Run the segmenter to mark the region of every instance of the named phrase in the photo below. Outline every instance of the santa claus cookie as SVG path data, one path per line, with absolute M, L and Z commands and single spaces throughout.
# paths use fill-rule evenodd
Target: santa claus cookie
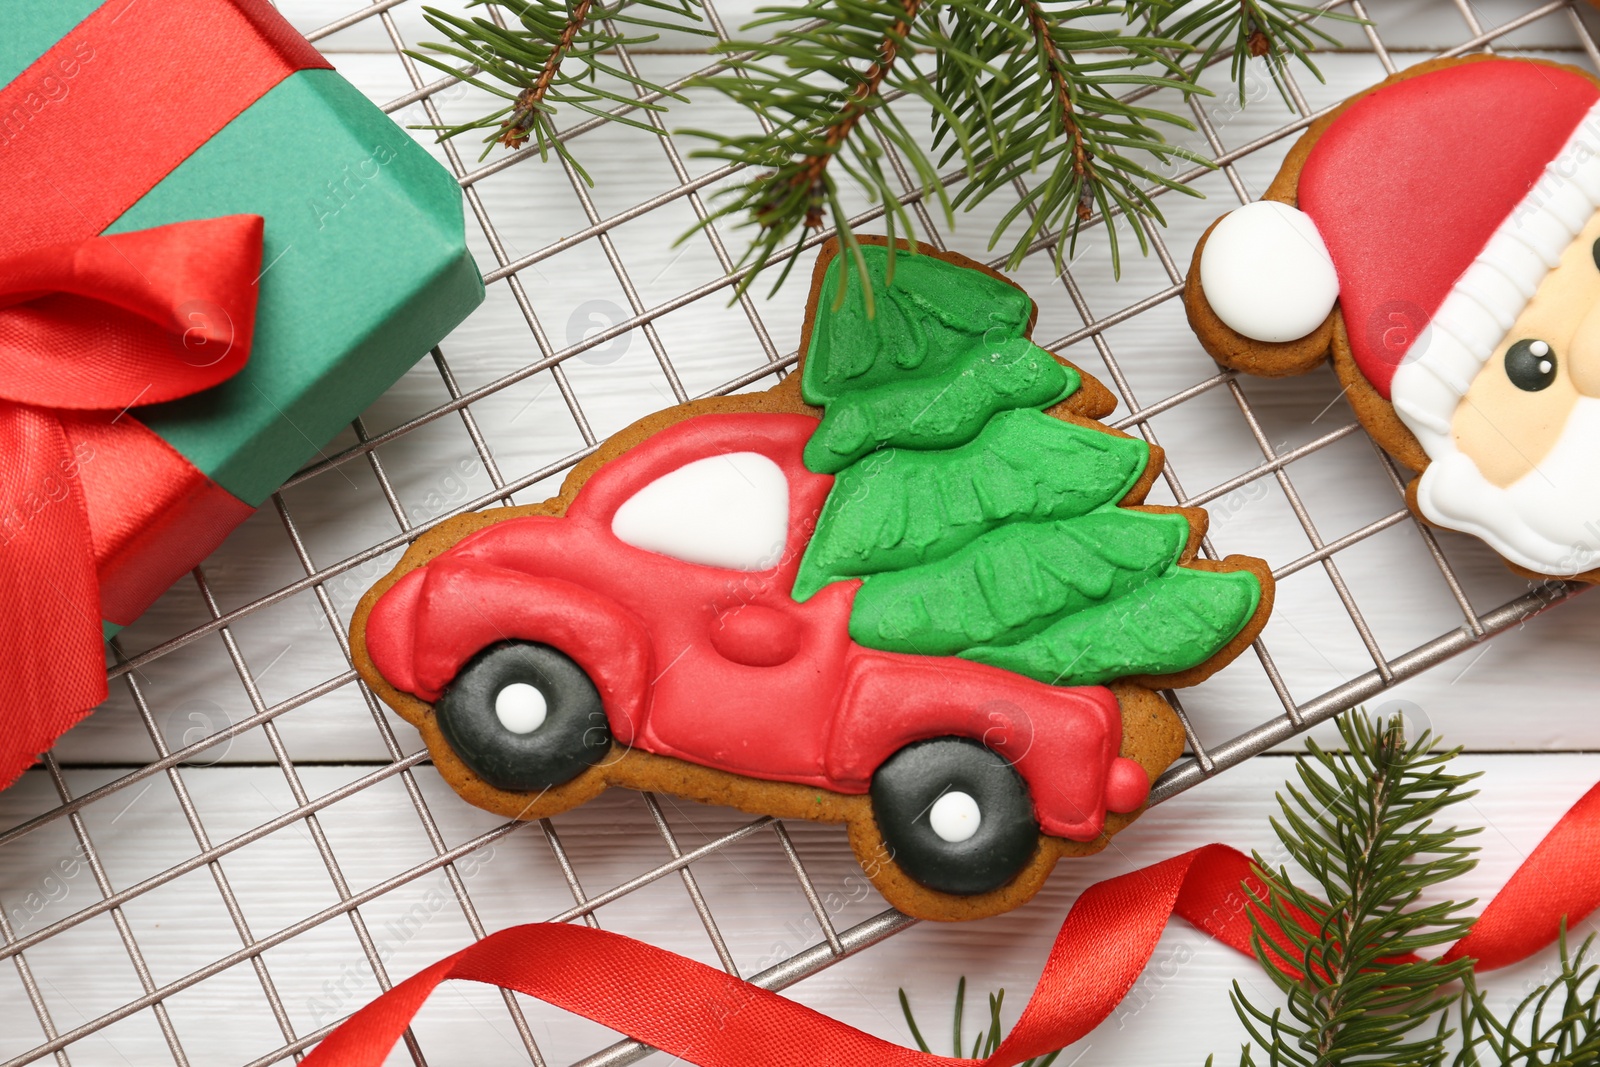
M 1271 574 L 1258 559 L 1197 560 L 1204 511 L 1140 505 L 1161 466 L 1160 450 L 1095 422 L 1115 405 L 1101 384 L 1028 340 L 1036 308 L 1020 288 L 971 260 L 926 248 L 893 256 L 880 241 L 860 249 L 871 292 L 829 244 L 816 267 L 797 371 L 765 393 L 697 401 L 660 412 L 617 434 L 575 468 L 554 500 L 460 516 L 424 535 L 360 603 L 351 627 L 357 667 L 373 691 L 422 732 L 438 769 L 469 802 L 513 818 L 552 816 L 619 784 L 782 817 L 844 822 L 865 872 L 891 903 L 917 916 L 955 920 L 1000 912 L 1031 898 L 1059 857 L 1097 851 L 1144 806 L 1152 779 L 1182 751 L 1182 726 L 1155 689 L 1194 683 L 1233 659 L 1264 625 L 1271 598 Z
M 1198 245 L 1184 295 L 1190 321 L 1211 356 L 1241 371 L 1274 376 L 1305 372 L 1330 355 L 1361 422 L 1388 452 L 1420 474 L 1407 493 L 1412 509 L 1432 524 L 1477 535 L 1523 574 L 1600 580 L 1600 245 L 1600 86 L 1590 74 L 1552 63 L 1476 56 L 1424 63 L 1393 76 L 1312 125 L 1295 145 L 1264 199 L 1219 218 Z

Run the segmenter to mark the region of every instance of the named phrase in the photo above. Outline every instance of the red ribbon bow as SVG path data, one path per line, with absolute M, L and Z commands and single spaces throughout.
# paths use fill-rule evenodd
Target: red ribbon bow
M 1016 1025 L 994 1053 L 981 1061 L 926 1054 L 879 1039 L 722 971 L 627 937 L 579 925 L 538 923 L 501 930 L 430 967 L 378 997 L 329 1034 L 303 1062 L 302 1067 L 379 1067 L 434 988 L 444 980 L 461 979 L 511 987 L 704 1067 L 805 1067 L 857 1063 L 886 1067 L 1007 1067 L 1076 1042 L 1109 1016 L 1135 984 L 1173 913 L 1241 953 L 1251 954 L 1249 912 L 1266 893 L 1247 856 L 1225 845 L 1212 844 L 1088 887 L 1073 905 L 1056 938 L 1036 989 Z M 1567 812 L 1485 909 L 1469 934 L 1450 949 L 1445 959 L 1471 958 L 1480 972 L 1514 963 L 1554 942 L 1564 921 L 1574 926 L 1600 904 L 1600 788 L 1597 784 Z
M 228 497 L 230 515 L 243 507 L 128 412 L 130 408 L 178 399 L 216 386 L 241 370 L 249 355 L 262 253 L 263 219 L 241 214 L 50 245 L 0 259 L 0 604 L 0 646 L 6 650 L 8 720 L 0 748 L 0 787 L 14 779 L 67 728 L 106 697 L 101 619 L 127 623 L 192 563 L 192 546 L 220 541 L 216 530 L 194 522 L 195 504 Z M 151 561 L 149 545 L 172 542 Z

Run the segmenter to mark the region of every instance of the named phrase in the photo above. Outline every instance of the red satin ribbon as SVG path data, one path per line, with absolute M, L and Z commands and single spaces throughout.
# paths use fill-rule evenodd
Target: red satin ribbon
M 0 785 L 8 784 L 75 721 L 106 696 L 100 619 L 144 607 L 160 569 L 137 557 L 142 537 L 170 516 L 194 517 L 198 511 L 229 518 L 244 507 L 127 412 L 128 407 L 180 398 L 213 387 L 236 373 L 248 359 L 262 249 L 262 218 L 240 215 L 41 247 L 0 260 L 0 604 L 0 648 L 5 720 L 0 726 Z M 180 542 L 204 533 L 203 524 L 188 523 Z M 186 570 L 198 556 L 174 560 L 167 545 L 169 564 Z
M 1557 941 L 1563 919 L 1571 929 L 1600 906 L 1600 785 L 1594 786 L 1568 810 L 1480 914 L 1470 933 L 1448 951 L 1444 959 L 1474 958 L 1476 971 L 1492 970 L 1515 963 Z
M 1250 893 L 1263 894 L 1247 855 L 1215 843 L 1089 887 L 1078 899 L 1060 929 L 1034 994 L 1011 1032 L 993 1055 L 981 1061 L 929 1055 L 886 1042 L 714 968 L 632 939 L 575 924 L 530 924 L 495 933 L 432 966 L 377 998 L 325 1038 L 305 1060 L 302 1067 L 379 1067 L 434 988 L 446 979 L 472 980 L 512 988 L 604 1025 L 701 1067 L 827 1067 L 841 1063 L 869 1063 L 879 1067 L 1006 1067 L 1076 1042 L 1109 1016 L 1137 980 L 1173 913 L 1241 953 L 1250 953 Z M 1554 942 L 1563 918 L 1575 925 L 1600 901 L 1600 788 L 1596 786 L 1569 810 L 1491 902 L 1472 931 L 1445 958 L 1474 957 L 1478 971 L 1514 963 Z
M 253 319 L 261 242 L 260 219 L 186 223 L 94 242 L 102 232 L 232 120 L 296 70 L 330 66 L 265 0 L 107 0 L 0 91 L 0 166 L 7 188 L 0 200 L 0 595 L 6 599 L 0 635 L 0 789 L 106 695 L 99 620 L 128 623 L 252 512 L 124 412 L 126 408 L 194 394 L 225 379 L 244 363 Z M 125 131 L 111 165 L 86 158 L 84 149 L 111 113 Z

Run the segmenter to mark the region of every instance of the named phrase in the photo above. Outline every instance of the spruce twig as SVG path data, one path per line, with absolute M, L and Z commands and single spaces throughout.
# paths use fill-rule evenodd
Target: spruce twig
M 1312 877 L 1315 892 L 1296 885 L 1284 865 L 1272 868 L 1258 852 L 1254 862 L 1266 891 L 1250 910 L 1254 953 L 1287 996 L 1287 1011 L 1258 1008 L 1235 982 L 1230 999 L 1252 1040 L 1270 1051 L 1270 1064 L 1313 1065 L 1375 1064 L 1438 1067 L 1448 1032 L 1442 1022 L 1430 1032 L 1425 1029 L 1455 997 L 1445 987 L 1469 974 L 1470 961 L 1443 962 L 1418 959 L 1412 954 L 1453 943 L 1470 929 L 1469 902 L 1422 903 L 1422 893 L 1473 868 L 1475 849 L 1462 841 L 1478 831 L 1436 827 L 1436 817 L 1476 793 L 1464 787 L 1475 775 L 1452 775 L 1444 766 L 1456 752 L 1430 752 L 1431 735 L 1407 743 L 1400 719 L 1375 723 L 1359 711 L 1338 720 L 1346 752 L 1330 753 L 1308 741 L 1309 756 L 1297 761 L 1297 776 L 1278 797 L 1282 819 L 1271 822 L 1287 854 Z M 1248 1044 L 1241 1053 L 1241 1066 L 1254 1063 Z
M 927 0 L 806 0 L 800 3 L 757 9 L 763 17 L 745 27 L 745 32 L 778 25 L 770 40 L 729 40 L 716 50 L 731 57 L 725 70 L 693 82 L 724 95 L 764 121 L 762 130 L 746 134 L 693 128 L 682 131 L 707 143 L 694 154 L 749 168 L 754 176 L 724 192 L 716 209 L 695 230 L 731 216 L 756 231 L 739 267 L 749 269 L 733 295 L 742 295 L 763 267 L 781 256 L 785 264 L 774 289 L 788 276 L 809 233 L 831 223 L 859 280 L 866 270 L 840 194 L 839 171 L 883 208 L 887 236 L 910 231 L 910 220 L 885 161 L 884 143 L 893 147 L 909 165 L 923 191 L 951 215 L 949 200 L 932 161 L 889 102 L 905 95 L 921 100 L 940 115 L 959 145 L 969 142 L 967 125 L 945 104 L 918 55 L 932 55 L 938 65 L 955 48 L 936 18 L 927 16 Z M 939 0 L 948 9 L 975 4 L 978 0 Z
M 620 28 L 651 30 L 676 29 L 707 35 L 693 0 L 473 0 L 473 6 L 489 8 L 492 17 L 465 18 L 427 6 L 423 10 L 427 22 L 447 40 L 424 45 L 406 54 L 507 101 L 502 108 L 458 125 L 429 126 L 444 138 L 486 129 L 484 156 L 497 144 L 514 150 L 534 139 L 544 159 L 552 151 L 572 164 L 585 181 L 594 184 L 556 132 L 556 119 L 564 107 L 655 133 L 651 126 L 613 110 L 621 104 L 663 113 L 667 105 L 606 87 L 602 79 L 614 79 L 647 95 L 684 101 L 685 97 L 627 72 L 610 59 L 615 50 L 656 41 L 658 33 L 629 34 Z
M 975 1037 L 970 1049 L 965 1047 L 962 1032 L 962 1024 L 965 1002 L 966 980 L 963 975 L 958 981 L 955 998 L 954 1018 L 952 1026 L 952 1043 L 955 1057 L 972 1059 L 987 1058 L 999 1048 L 1004 1036 L 1001 1014 L 1005 992 L 1003 988 L 996 993 L 989 994 L 987 1024 Z M 932 1051 L 921 1032 L 904 989 L 900 987 L 898 995 L 902 1011 L 917 1047 L 925 1054 Z M 1062 1050 L 1057 1050 L 1043 1056 L 1030 1058 L 1021 1062 L 1017 1067 L 1049 1067 L 1056 1062 Z
M 1320 19 L 1365 25 L 1362 18 L 1328 9 L 1328 4 L 1310 6 L 1286 0 L 1208 0 L 1181 10 L 1175 23 L 1165 28 L 1166 32 L 1189 43 L 1197 56 L 1191 68 L 1196 76 L 1226 48 L 1231 50 L 1230 72 L 1242 104 L 1247 96 L 1250 58 L 1262 59 L 1271 78 L 1284 100 L 1292 105 L 1287 79 L 1288 61 L 1294 59 L 1320 81 L 1325 80 L 1309 55 L 1320 43 L 1337 45 L 1337 39 L 1314 23 Z
M 1266 892 L 1251 891 L 1252 946 L 1260 964 L 1286 994 L 1287 1008 L 1269 1011 L 1251 1002 L 1237 981 L 1230 997 L 1251 1041 L 1241 1049 L 1240 1067 L 1255 1067 L 1258 1047 L 1273 1067 L 1444 1067 L 1448 1008 L 1459 998 L 1446 987 L 1470 976 L 1471 961 L 1444 963 L 1415 956 L 1464 937 L 1472 921 L 1464 912 L 1473 902 L 1423 903 L 1423 893 L 1472 869 L 1474 849 L 1463 840 L 1477 831 L 1438 827 L 1436 820 L 1449 808 L 1476 795 L 1466 787 L 1475 776 L 1450 773 L 1445 765 L 1458 752 L 1433 752 L 1431 735 L 1407 743 L 1399 720 L 1375 723 L 1358 711 L 1338 721 L 1346 751 L 1328 753 L 1311 741 L 1279 799 L 1281 817 L 1271 821 L 1285 851 L 1311 878 L 1315 891 L 1296 885 L 1284 864 L 1274 868 L 1257 852 L 1254 866 Z M 1461 998 L 1462 1031 L 1499 1052 L 1509 1040 L 1481 997 Z M 1542 1048 L 1587 1048 L 1570 1033 L 1572 1020 L 1583 1013 L 1569 1009 L 1561 1018 L 1568 1031 L 1545 1025 Z M 1588 981 L 1596 968 L 1583 969 L 1565 963 L 1561 988 L 1570 1006 L 1577 981 Z M 1544 1067 L 1569 1060 L 1514 1060 L 1518 1067 Z M 921 1039 L 902 991 L 901 1003 L 921 1048 Z M 1488 1067 L 1488 1061 L 1458 1059 L 1455 1067 Z M 993 1031 L 998 1032 L 998 1001 L 995 997 Z
M 541 106 L 565 58 L 571 54 L 574 40 L 587 23 L 594 0 L 579 0 L 567 14 L 565 22 L 557 39 L 551 46 L 534 83 L 518 93 L 509 115 L 501 121 L 502 134 L 495 140 L 506 148 L 518 148 L 524 144 L 536 126 L 541 115 Z
M 1472 869 L 1474 849 L 1463 840 L 1475 831 L 1436 827 L 1437 818 L 1476 793 L 1465 788 L 1477 775 L 1448 773 L 1446 763 L 1460 751 L 1432 752 L 1429 734 L 1407 743 L 1398 720 L 1374 723 L 1358 710 L 1338 721 L 1346 751 L 1327 753 L 1312 742 L 1279 800 L 1282 818 L 1272 822 L 1287 854 L 1309 873 L 1316 891 L 1296 886 L 1283 864 L 1272 869 L 1258 853 L 1254 864 L 1267 894 L 1252 893 L 1252 945 L 1259 964 L 1287 994 L 1287 1010 L 1268 1011 L 1250 1002 L 1237 982 L 1229 996 L 1251 1040 L 1240 1049 L 1240 1067 L 1378 1067 L 1591 1067 L 1600 1062 L 1600 963 L 1592 962 L 1594 935 L 1570 953 L 1563 923 L 1556 976 L 1525 995 L 1503 1019 L 1476 985 L 1469 959 L 1447 964 L 1411 955 L 1463 937 L 1473 921 L 1463 913 L 1473 902 L 1422 905 L 1422 894 Z M 962 1048 L 961 1021 L 966 981 L 957 985 L 954 1030 L 955 1055 L 988 1056 L 1000 1045 L 1002 991 L 990 997 L 990 1023 L 969 1051 Z M 930 1052 L 902 988 L 899 1002 L 918 1048 Z M 1458 1033 L 1461 1045 L 1453 1053 L 1446 1045 Z M 1047 1067 L 1059 1052 L 1031 1066 Z M 1447 989 L 1459 979 L 1460 993 Z
M 748 168 L 748 176 L 724 192 L 716 211 L 694 229 L 733 216 L 752 231 L 735 300 L 775 258 L 783 261 L 780 286 L 811 233 L 831 225 L 860 278 L 863 267 L 845 203 L 847 185 L 880 208 L 889 238 L 911 230 L 906 199 L 933 199 L 952 225 L 955 207 L 968 209 L 1032 176 L 1040 179 L 997 224 L 990 247 L 1018 226 L 1008 263 L 1014 268 L 1043 233 L 1055 231 L 1058 270 L 1083 225 L 1098 213 L 1106 222 L 1113 269 L 1120 270 L 1119 214 L 1148 250 L 1142 219 L 1164 222 L 1151 195 L 1164 187 L 1193 192 L 1170 176 L 1176 159 L 1205 165 L 1204 158 L 1165 141 L 1162 127 L 1190 128 L 1187 118 L 1130 100 L 1159 88 L 1195 95 L 1199 71 L 1230 45 L 1242 101 L 1250 57 L 1261 56 L 1282 92 L 1289 58 L 1317 73 L 1308 55 L 1318 42 L 1335 40 L 1312 20 L 1348 17 L 1288 0 L 1204 0 L 1197 6 L 1170 0 L 790 0 L 745 27 L 766 37 L 717 44 L 724 66 L 689 82 L 721 94 L 762 121 L 758 134 L 687 129 L 708 142 L 698 154 Z M 705 34 L 694 0 L 471 0 L 493 17 L 466 18 L 425 7 L 426 19 L 446 40 L 407 54 L 505 100 L 503 107 L 469 122 L 431 127 L 444 137 L 486 130 L 484 152 L 536 143 L 542 158 L 554 152 L 590 181 L 556 130 L 564 108 L 656 132 L 625 112 L 637 107 L 659 112 L 686 96 L 629 74 L 610 59 L 617 49 L 648 43 L 664 28 Z M 890 150 L 907 164 L 913 189 L 899 189 L 883 165 Z M 912 129 L 927 119 L 937 166 Z M 944 187 L 951 163 L 967 178 L 954 196 Z M 910 120 L 901 112 L 912 103 L 925 113 Z
M 1407 744 L 1396 721 L 1374 724 L 1358 711 L 1339 720 L 1347 753 L 1329 754 L 1312 745 L 1280 805 L 1285 820 L 1273 824 L 1287 852 L 1312 876 L 1319 893 L 1295 887 L 1284 866 L 1270 872 L 1258 854 L 1255 864 L 1272 900 L 1250 915 L 1256 959 L 1288 995 L 1288 1018 L 1250 1003 L 1237 982 L 1230 996 L 1245 1028 L 1271 1064 L 1299 1067 L 1371 1064 L 1417 1067 L 1591 1067 L 1600 1060 L 1600 966 L 1587 962 L 1594 938 L 1569 955 L 1563 925 L 1557 977 L 1526 995 L 1503 1022 L 1477 987 L 1468 958 L 1447 963 L 1409 956 L 1463 937 L 1473 921 L 1461 912 L 1473 902 L 1421 905 L 1421 894 L 1472 869 L 1474 848 L 1462 842 L 1472 831 L 1435 828 L 1434 821 L 1444 810 L 1476 794 L 1463 788 L 1475 775 L 1448 774 L 1442 765 L 1459 751 L 1429 753 L 1429 735 Z M 1254 1048 L 1244 1045 L 1240 1067 L 1254 1067 Z M 1461 1046 L 1452 1054 L 1445 1046 L 1456 1032 Z M 1460 1030 L 1449 1026 L 1453 1002 Z M 1446 990 L 1457 979 L 1463 984 L 1458 995 Z
M 1586 938 L 1575 954 L 1569 954 L 1564 923 L 1559 943 L 1559 973 L 1554 980 L 1535 989 L 1522 1000 L 1504 1022 L 1497 1017 L 1469 974 L 1458 1007 L 1464 1044 L 1454 1060 L 1454 1067 L 1590 1067 L 1600 1061 L 1600 966 L 1587 962 L 1595 937 Z
M 1032 175 L 1043 175 L 1002 217 L 990 237 L 993 248 L 1019 220 L 1024 220 L 1007 260 L 1014 270 L 1043 231 L 1055 230 L 1068 236 L 1054 246 L 1055 265 L 1059 271 L 1081 228 L 1098 211 L 1105 220 L 1113 270 L 1121 270 L 1116 215 L 1162 218 L 1150 193 L 1161 186 L 1199 195 L 1167 174 L 1175 158 L 1206 165 L 1199 155 L 1166 142 L 1158 127 L 1194 128 L 1186 118 L 1124 99 L 1129 90 L 1169 89 L 1183 94 L 1208 93 L 1192 81 L 1175 58 L 1189 48 L 1183 41 L 1151 32 L 1155 14 L 1166 10 L 1162 0 L 1126 10 L 1143 12 L 1143 31 L 1123 31 L 1110 21 L 1125 12 L 1121 5 L 1063 0 L 991 0 L 981 22 L 958 14 L 952 18 L 952 38 L 971 49 L 973 62 L 948 68 L 943 81 L 952 108 L 991 135 L 978 140 L 968 178 L 955 203 L 966 210 Z M 1142 226 L 1131 223 L 1142 250 L 1148 246 Z M 955 153 L 947 151 L 940 165 L 950 162 Z

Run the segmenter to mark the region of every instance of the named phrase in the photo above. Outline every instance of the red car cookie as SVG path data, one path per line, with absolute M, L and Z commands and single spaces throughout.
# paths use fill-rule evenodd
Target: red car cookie
M 1058 856 L 1096 850 L 1143 806 L 1153 777 L 1179 753 L 1182 729 L 1149 685 L 1189 684 L 1221 666 L 1255 637 L 1270 607 L 1271 577 L 1259 560 L 1196 561 L 1203 512 L 1138 506 L 1161 462 L 1146 444 L 1092 422 L 1110 400 L 1098 383 L 1028 341 L 1034 305 L 1008 281 L 958 256 L 899 253 L 889 282 L 888 248 L 864 248 L 875 277 L 871 315 L 858 288 L 837 299 L 843 273 L 831 247 L 819 258 L 800 371 L 769 392 L 693 403 L 644 419 L 578 466 L 555 501 L 458 517 L 424 536 L 362 602 L 351 627 L 362 677 L 423 733 L 442 772 L 469 801 L 513 817 L 546 817 L 618 783 L 788 817 L 847 821 L 862 866 L 891 903 L 923 917 L 962 918 L 1004 910 L 1032 896 Z

